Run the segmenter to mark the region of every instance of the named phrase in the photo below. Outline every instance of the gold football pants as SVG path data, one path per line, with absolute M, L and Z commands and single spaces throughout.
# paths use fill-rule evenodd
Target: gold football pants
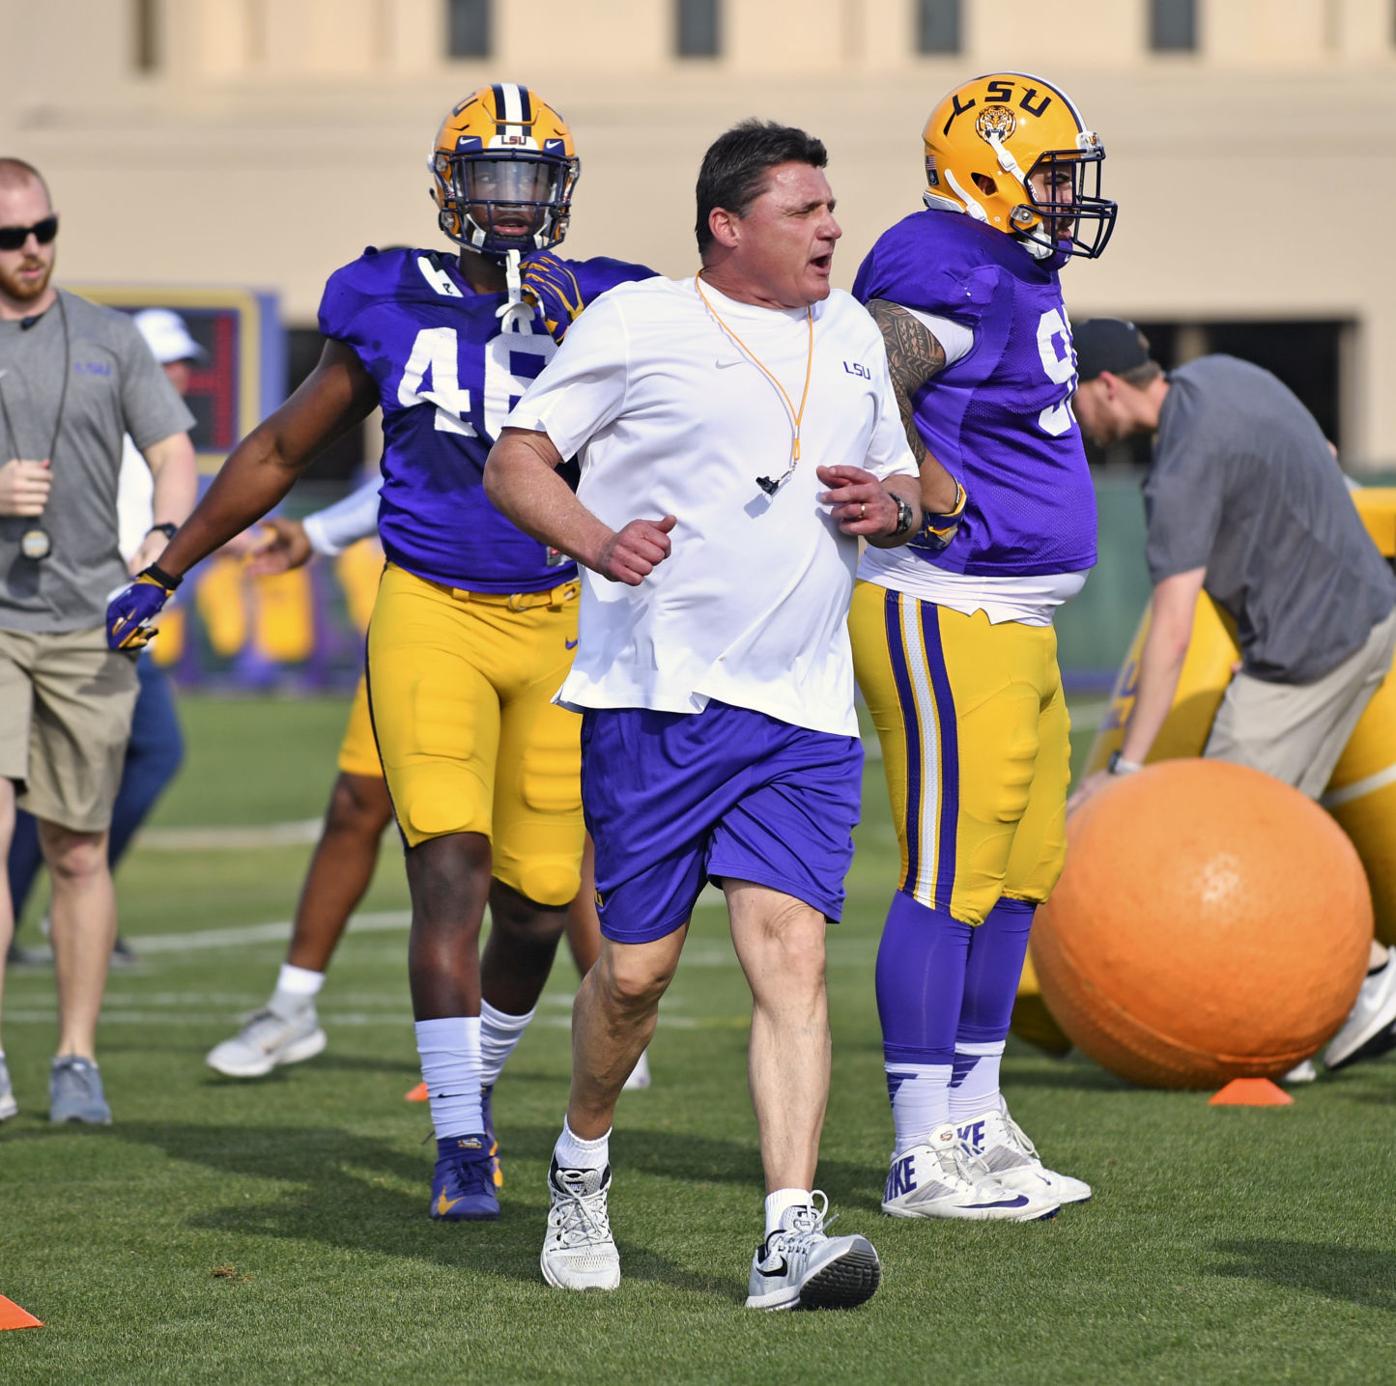
M 577 636 L 577 581 L 543 592 L 508 595 L 471 592 L 429 582 L 389 563 L 382 576 L 367 640 L 367 681 L 373 728 L 397 822 L 410 848 L 436 836 L 472 831 L 491 839 L 494 876 L 537 904 L 566 905 L 578 891 L 584 831 L 580 797 L 580 718 L 550 701 L 568 673 Z
M 1052 627 L 1010 622 L 991 624 L 982 610 L 971 616 L 866 582 L 856 584 L 850 626 L 857 678 L 879 736 L 902 860 L 899 887 L 929 908 L 945 911 L 961 922 L 978 925 L 1002 895 L 1036 903 L 1046 901 L 1062 870 L 1065 853 L 1065 803 L 1069 777 L 1069 725 Z

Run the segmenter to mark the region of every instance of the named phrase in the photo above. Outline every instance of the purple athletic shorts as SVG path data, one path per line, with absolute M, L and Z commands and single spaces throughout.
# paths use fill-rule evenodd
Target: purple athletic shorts
M 587 825 L 595 843 L 598 904 L 603 935 L 615 941 L 637 943 L 664 937 L 687 922 L 704 883 L 730 877 L 768 886 L 804 901 L 837 923 L 853 853 L 852 830 L 859 818 L 863 756 L 860 740 L 801 728 L 751 710 L 713 701 L 700 713 L 681 714 L 642 709 L 589 709 L 584 712 L 582 732 L 582 792 Z

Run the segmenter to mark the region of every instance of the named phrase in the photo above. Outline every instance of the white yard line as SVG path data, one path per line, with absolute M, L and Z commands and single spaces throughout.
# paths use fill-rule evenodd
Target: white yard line
M 274 922 L 174 933 L 129 936 L 128 942 L 137 956 L 239 947 L 249 943 L 283 941 L 289 937 L 293 921 L 283 920 Z M 349 929 L 357 934 L 406 930 L 410 923 L 410 913 L 404 910 L 358 913 L 350 919 Z
M 101 1025 L 145 1025 L 187 1028 L 200 1023 L 222 1025 L 226 1023 L 228 1017 L 222 1013 L 194 1016 L 185 1010 L 167 1009 L 117 1009 L 103 1012 Z M 406 1029 L 411 1027 L 411 1016 L 404 997 L 402 1006 L 380 1011 L 342 1011 L 323 1009 L 319 1011 L 320 1018 L 328 1028 L 381 1026 Z M 737 1022 L 746 1023 L 746 1016 L 689 1017 L 675 1013 L 667 1003 L 661 1022 L 666 1029 L 688 1030 L 733 1027 Z M 4 1016 L 7 1023 L 52 1025 L 56 1019 L 53 1009 L 7 1008 Z M 536 1017 L 530 1026 L 559 1030 L 571 1030 L 571 1015 L 543 1015 Z
M 322 818 L 265 824 L 212 827 L 147 828 L 140 833 L 136 844 L 144 850 L 178 852 L 220 850 L 252 850 L 274 847 L 312 844 L 318 840 L 322 826 Z

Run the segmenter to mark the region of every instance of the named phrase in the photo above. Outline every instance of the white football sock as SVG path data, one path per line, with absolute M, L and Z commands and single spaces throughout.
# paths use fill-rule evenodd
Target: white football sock
M 950 1064 L 919 1065 L 888 1062 L 885 1066 L 891 1100 L 895 1134 L 895 1153 L 899 1155 L 912 1147 L 926 1143 L 931 1132 L 949 1120 L 950 1106 L 949 1086 L 952 1069 Z
M 301 968 L 283 962 L 280 968 L 276 985 L 276 991 L 290 997 L 309 999 L 318 994 L 325 982 L 325 973 Z
M 414 1024 L 423 1080 L 426 1084 L 435 1135 L 439 1139 L 451 1136 L 480 1134 L 483 1130 L 481 1101 L 480 1018 L 463 1016 L 418 1021 Z
M 575 1136 L 565 1118 L 563 1129 L 554 1148 L 554 1158 L 560 1169 L 602 1170 L 609 1164 L 609 1140 L 611 1132 L 609 1128 L 601 1137 L 589 1140 Z
M 956 1043 L 954 1074 L 949 1093 L 950 1120 L 959 1121 L 974 1117 L 992 1109 L 997 1110 L 1000 1104 L 1000 1068 L 1005 1041 L 980 1043 Z
M 794 1188 L 783 1188 L 770 1192 L 765 1199 L 765 1236 L 769 1237 L 771 1233 L 780 1227 L 784 1213 L 792 1207 L 810 1206 L 812 1202 L 811 1190 Z
M 497 1010 L 482 999 L 481 1012 L 480 1044 L 482 1084 L 488 1088 L 496 1083 L 507 1060 L 535 1014 L 534 1010 L 515 1016 Z

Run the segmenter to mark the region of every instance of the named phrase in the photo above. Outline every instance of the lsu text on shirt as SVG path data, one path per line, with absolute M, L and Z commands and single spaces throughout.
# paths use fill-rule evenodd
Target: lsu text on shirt
M 820 496 L 816 467 L 851 463 L 882 477 L 916 471 L 901 425 L 880 332 L 870 316 L 847 294 L 836 290 L 813 308 L 814 356 L 798 466 L 773 497 L 765 494 L 755 478 L 781 476 L 791 459 L 791 414 L 776 389 L 719 327 L 690 280 L 653 279 L 616 288 L 577 321 L 559 352 L 505 423 L 546 433 L 562 455 L 581 457 L 580 501 L 617 531 L 632 519 L 676 515 L 671 555 L 636 588 L 584 572 L 580 646 L 559 701 L 576 708 L 642 707 L 674 712 L 700 712 L 710 699 L 756 710 L 788 723 L 838 735 L 856 735 L 851 657 L 845 623 L 858 551 L 857 540 L 841 534 Z M 798 406 L 806 371 L 809 338 L 805 311 L 773 309 L 733 301 L 704 283 L 707 299 Z

